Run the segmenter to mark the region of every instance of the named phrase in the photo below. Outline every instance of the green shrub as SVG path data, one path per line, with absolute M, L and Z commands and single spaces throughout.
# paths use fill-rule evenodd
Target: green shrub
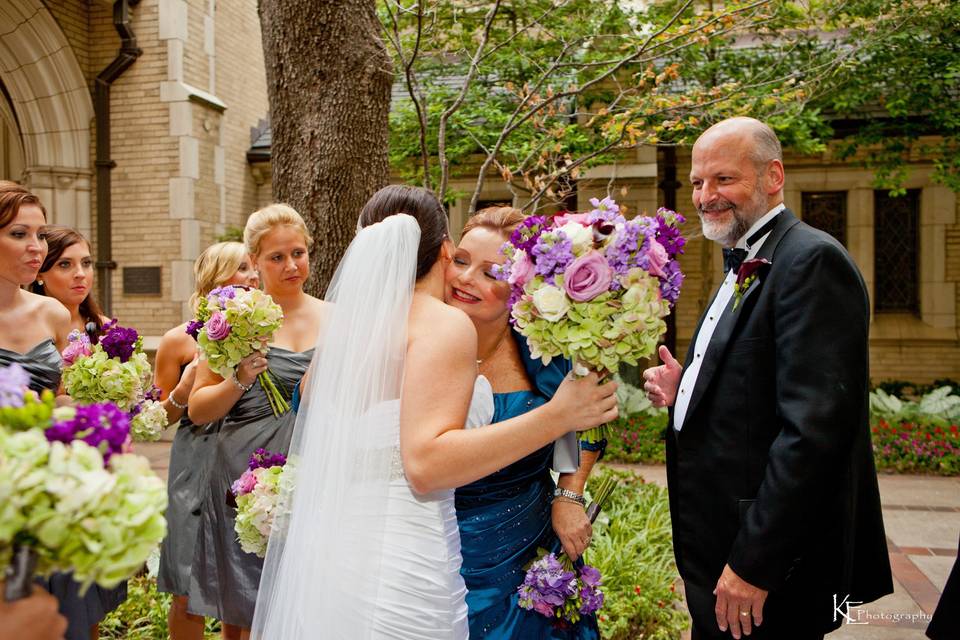
M 656 464 L 665 462 L 665 446 L 664 437 L 668 419 L 666 412 L 656 414 L 642 414 L 626 417 L 622 417 L 608 425 L 610 437 L 604 457 L 604 461 L 643 464 Z
M 600 467 L 589 482 L 596 487 L 602 477 L 612 474 L 618 479 L 618 485 L 594 526 L 594 537 L 585 558 L 586 562 L 598 568 L 602 572 L 605 603 L 598 616 L 602 636 L 607 640 L 624 640 L 638 638 L 649 640 L 676 640 L 687 625 L 687 614 L 679 605 L 681 598 L 676 591 L 678 576 L 674 560 L 667 490 L 653 484 L 647 484 L 637 474 Z
M 167 617 L 172 598 L 170 594 L 157 592 L 155 577 L 139 576 L 128 581 L 128 598 L 115 610 L 109 614 L 99 625 L 101 640 L 165 640 L 169 637 Z M 205 638 L 218 638 L 220 626 L 218 621 L 208 619 Z

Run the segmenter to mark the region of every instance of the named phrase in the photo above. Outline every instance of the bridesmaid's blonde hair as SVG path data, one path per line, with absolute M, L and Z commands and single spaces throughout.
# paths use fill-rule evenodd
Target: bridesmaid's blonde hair
M 202 252 L 195 262 L 194 266 L 195 282 L 195 290 L 189 301 L 190 308 L 196 309 L 196 302 L 215 288 L 224 284 L 236 274 L 243 260 L 249 260 L 249 256 L 243 243 L 237 242 L 220 242 L 210 246 Z
M 312 246 L 313 240 L 301 215 L 294 209 L 287 204 L 273 203 L 251 214 L 246 223 L 244 231 L 244 242 L 247 252 L 253 256 L 258 256 L 262 237 L 278 226 L 289 226 L 294 228 L 302 234 L 308 249 Z

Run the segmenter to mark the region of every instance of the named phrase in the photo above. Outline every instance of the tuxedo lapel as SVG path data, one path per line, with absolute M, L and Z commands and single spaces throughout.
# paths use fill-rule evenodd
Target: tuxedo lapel
M 762 287 L 762 279 L 758 277 L 744 294 L 735 311 L 733 297 L 723 311 L 708 346 L 685 414 L 687 418 L 691 417 L 723 360 L 730 339 L 735 328 L 747 311 L 746 302 Z M 777 222 L 755 257 L 759 259 L 764 258 L 772 262 L 775 251 L 780 242 L 789 229 L 799 222 L 789 209 L 785 209 L 777 216 Z M 690 346 L 692 350 L 696 340 L 695 334 Z M 693 352 L 688 351 L 687 363 Z M 704 320 L 702 315 L 700 325 Z

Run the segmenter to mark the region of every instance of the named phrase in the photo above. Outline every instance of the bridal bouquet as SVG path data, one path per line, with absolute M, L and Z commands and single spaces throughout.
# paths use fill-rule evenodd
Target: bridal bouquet
M 206 359 L 211 370 L 225 378 L 232 376 L 241 360 L 256 351 L 263 351 L 281 325 L 283 318 L 282 310 L 269 295 L 259 290 L 230 285 L 215 289 L 199 301 L 197 308 L 197 317 L 188 324 L 186 331 L 197 340 L 201 354 Z M 289 404 L 268 373 L 264 371 L 258 378 L 275 415 L 279 416 L 289 410 Z
M 0 568 L 6 569 L 8 599 L 28 596 L 34 574 L 48 575 L 54 571 L 70 572 L 85 588 L 94 582 L 109 589 L 135 573 L 167 533 L 163 513 L 167 504 L 166 486 L 150 469 L 147 459 L 129 453 L 130 425 L 129 415 L 111 402 L 55 409 L 54 396 L 49 390 L 39 396 L 25 388 L 30 376 L 16 365 L 0 370 Z
M 602 590 L 602 577 L 599 570 L 581 562 L 575 563 L 562 553 L 558 555 L 541 549 L 537 558 L 529 565 L 523 582 L 518 589 L 518 606 L 526 610 L 532 610 L 559 622 L 577 623 L 581 616 L 596 613 L 604 604 L 604 594 Z M 609 476 L 602 481 L 595 498 L 587 508 L 587 513 L 592 524 L 615 487 L 616 481 Z
M 537 215 L 526 219 L 501 249 L 507 261 L 496 269 L 496 276 L 512 285 L 510 304 L 512 320 L 526 338 L 533 357 L 541 357 L 545 364 L 558 355 L 573 361 L 580 374 L 585 366 L 599 371 L 616 372 L 621 362 L 637 365 L 639 359 L 650 357 L 666 327 L 663 319 L 677 299 L 683 278 L 676 257 L 682 253 L 685 242 L 677 226 L 685 219 L 673 211 L 661 208 L 655 217 L 624 218 L 612 198 L 592 199 L 593 210 L 581 214 L 567 213 L 549 218 Z
M 64 360 L 63 377 L 64 390 L 75 401 L 82 404 L 110 402 L 129 414 L 133 422 L 131 433 L 136 441 L 156 441 L 168 423 L 166 413 L 159 401 L 159 393 L 152 383 L 153 373 L 147 357 L 142 348 L 142 339 L 135 329 L 120 326 L 115 319 L 104 326 L 97 344 L 92 344 L 86 333 L 74 330 L 68 337 L 69 344 L 61 354 Z
M 235 501 L 237 512 L 235 523 L 235 530 L 242 550 L 247 553 L 252 553 L 261 558 L 265 556 L 267 545 L 281 493 L 281 487 L 285 482 L 286 457 L 279 453 L 272 453 L 260 448 L 251 455 L 248 468 L 233 484 L 230 492 Z

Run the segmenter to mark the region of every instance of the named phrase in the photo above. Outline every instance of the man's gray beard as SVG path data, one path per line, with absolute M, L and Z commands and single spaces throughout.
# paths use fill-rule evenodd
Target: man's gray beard
M 756 191 L 751 199 L 744 207 L 738 208 L 734 206 L 729 209 L 732 220 L 728 223 L 709 223 L 704 219 L 702 210 L 697 212 L 701 220 L 702 232 L 707 239 L 718 243 L 725 247 L 733 247 L 741 237 L 743 237 L 754 223 L 767 213 L 767 207 L 763 192 Z

